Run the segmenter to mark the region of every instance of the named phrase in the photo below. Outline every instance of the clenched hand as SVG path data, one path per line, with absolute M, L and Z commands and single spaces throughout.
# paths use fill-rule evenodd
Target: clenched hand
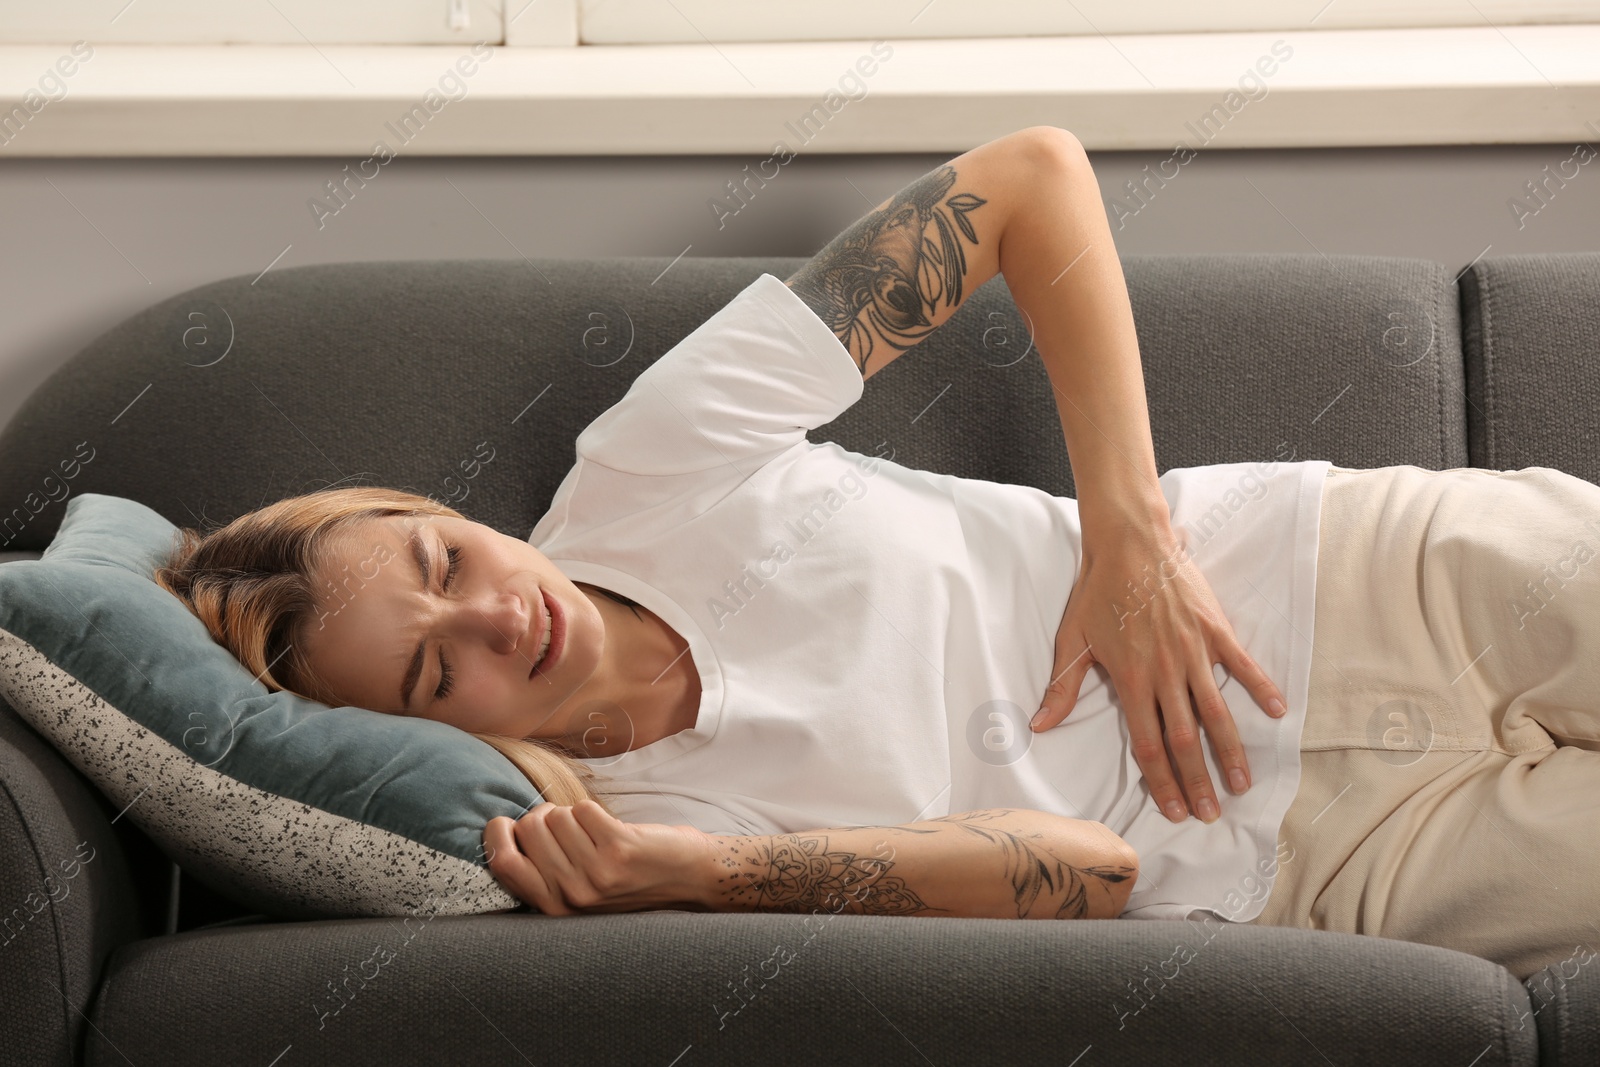
M 570 806 L 541 802 L 517 820 L 504 816 L 489 820 L 482 834 L 491 874 L 513 895 L 545 914 L 610 913 L 666 908 L 701 909 L 704 886 L 699 883 L 708 846 L 705 833 L 689 826 L 621 822 L 591 799 Z

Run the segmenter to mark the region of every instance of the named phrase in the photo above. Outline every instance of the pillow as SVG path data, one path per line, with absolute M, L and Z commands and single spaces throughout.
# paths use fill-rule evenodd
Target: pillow
M 112 495 L 84 493 L 69 501 L 58 533 L 40 559 L 0 563 L 0 695 L 178 864 L 204 884 L 260 912 L 291 919 L 478 913 L 522 906 L 494 878 L 483 859 L 482 828 L 495 816 L 517 817 L 542 800 L 534 786 L 495 748 L 447 724 L 350 707 L 332 708 L 265 687 L 152 575 L 175 543 L 176 526 L 142 504 Z

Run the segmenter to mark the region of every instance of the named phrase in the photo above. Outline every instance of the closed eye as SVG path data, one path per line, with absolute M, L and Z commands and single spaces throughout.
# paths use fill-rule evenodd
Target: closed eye
M 461 559 L 461 550 L 458 546 L 446 544 L 447 565 L 441 583 L 442 588 L 447 591 L 451 588 L 456 578 Z M 449 695 L 453 687 L 454 672 L 445 659 L 442 646 L 439 653 L 440 669 L 440 682 L 434 695 L 436 700 L 443 700 Z

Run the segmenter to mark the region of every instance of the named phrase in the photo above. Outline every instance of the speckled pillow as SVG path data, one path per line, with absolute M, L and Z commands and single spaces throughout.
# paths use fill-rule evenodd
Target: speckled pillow
M 471 735 L 441 723 L 348 707 L 332 708 L 268 689 L 210 636 L 201 622 L 151 578 L 175 542 L 176 527 L 148 507 L 117 496 L 84 493 L 69 501 L 59 533 L 40 559 L 0 563 L 0 695 L 191 875 L 261 913 L 293 919 L 486 912 L 521 906 L 495 879 L 483 861 L 482 827 L 497 815 L 516 817 L 541 800 L 531 783 L 496 750 Z

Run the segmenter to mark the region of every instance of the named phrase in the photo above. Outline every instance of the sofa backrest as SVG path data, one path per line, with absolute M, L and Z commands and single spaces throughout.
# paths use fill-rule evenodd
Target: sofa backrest
M 271 500 L 336 484 L 387 484 L 435 497 L 504 532 L 526 537 L 574 458 L 573 440 L 640 372 L 765 270 L 786 279 L 802 258 L 738 258 L 592 260 L 371 262 L 307 266 L 218 281 L 159 302 L 99 337 L 38 388 L 0 437 L 0 550 L 43 549 L 55 532 L 70 493 L 92 491 L 133 497 L 181 525 L 222 522 Z M 1353 256 L 1228 254 L 1133 256 L 1123 262 L 1141 347 L 1159 468 L 1231 461 L 1324 458 L 1350 466 L 1466 464 L 1467 452 L 1456 289 L 1445 266 L 1425 260 Z M 942 473 L 1028 484 L 1071 496 L 1073 483 L 1048 378 L 1001 277 L 974 291 L 946 326 L 872 379 L 862 401 L 811 437 Z
M 1517 469 L 1532 466 L 1551 467 L 1600 484 L 1600 299 L 1600 252 L 1484 257 L 1461 275 L 1461 291 L 1470 465 L 1495 469 Z

